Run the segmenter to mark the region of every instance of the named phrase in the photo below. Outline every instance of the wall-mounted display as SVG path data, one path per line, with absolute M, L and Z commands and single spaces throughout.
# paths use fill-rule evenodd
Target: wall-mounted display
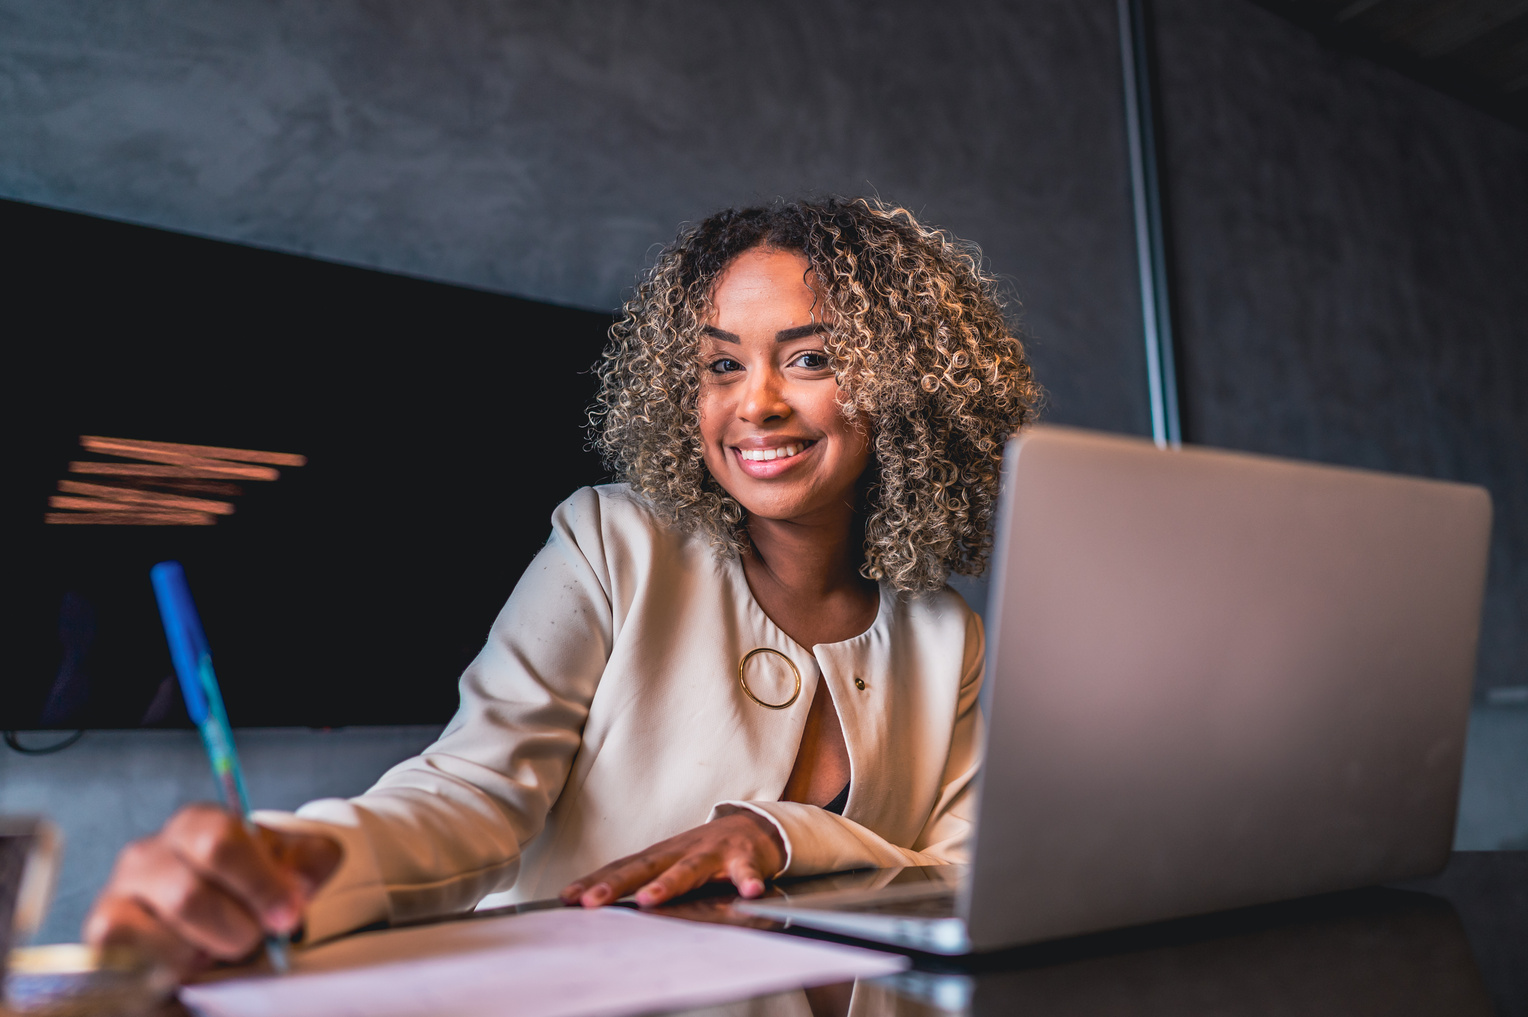
M 444 722 L 456 705 L 456 681 L 526 564 L 546 539 L 551 509 L 577 487 L 603 478 L 598 458 L 586 450 L 583 419 L 610 316 L 13 203 L 0 203 L 0 227 L 14 260 L 6 285 L 11 451 L 4 469 L 8 670 L 0 689 L 0 729 L 176 726 L 187 723 L 154 607 L 148 569 L 158 560 L 180 559 L 195 584 L 232 717 L 245 726 Z

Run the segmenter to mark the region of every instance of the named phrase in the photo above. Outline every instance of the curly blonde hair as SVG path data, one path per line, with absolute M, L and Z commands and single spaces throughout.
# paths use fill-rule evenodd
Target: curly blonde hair
M 805 254 L 827 302 L 824 348 L 834 367 L 844 414 L 869 422 L 874 460 L 865 486 L 863 575 L 905 594 L 940 589 L 952 572 L 975 575 L 986 567 L 999 485 L 1001 455 L 1006 438 L 1034 419 L 1040 397 L 1022 342 L 1006 322 L 996 280 L 983 270 L 979 248 L 918 221 L 910 211 L 871 199 L 827 199 L 723 211 L 684 228 L 640 280 L 617 322 L 596 372 L 601 388 L 589 415 L 592 439 L 610 469 L 643 495 L 660 515 L 682 530 L 706 532 L 722 555 L 736 556 L 749 548 L 745 510 L 712 477 L 703 462 L 698 417 L 700 332 L 710 316 L 713 285 L 735 257 L 759 246 Z

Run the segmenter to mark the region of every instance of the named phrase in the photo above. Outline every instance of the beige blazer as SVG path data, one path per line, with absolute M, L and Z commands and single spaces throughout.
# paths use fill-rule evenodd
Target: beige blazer
M 624 484 L 579 490 L 554 512 L 551 538 L 526 571 L 460 682 L 461 707 L 438 741 L 419 756 L 394 767 L 360 798 L 313 801 L 294 814 L 258 812 L 263 825 L 328 832 L 346 847 L 341 867 L 309 907 L 307 933 L 316 940 L 381 920 L 405 920 L 492 904 L 554 896 L 568 881 L 734 808 L 751 809 L 775 823 L 788 849 L 783 874 L 809 874 L 846 868 L 964 861 L 982 733 L 977 697 L 982 677 L 983 637 L 979 620 L 953 590 L 909 600 L 883 590 L 877 619 L 867 631 L 846 641 L 802 648 L 775 625 L 752 597 L 739 562 L 719 560 L 705 538 L 668 529 Z M 851 789 L 843 816 L 779 799 L 793 768 L 809 706 L 824 680 L 839 714 L 851 763 Z M 800 672 L 801 691 L 789 707 L 771 710 L 751 700 L 738 682 L 739 660 L 758 646 L 785 654 Z M 783 702 L 795 687 L 788 664 L 767 652 L 749 662 L 750 688 L 765 702 Z

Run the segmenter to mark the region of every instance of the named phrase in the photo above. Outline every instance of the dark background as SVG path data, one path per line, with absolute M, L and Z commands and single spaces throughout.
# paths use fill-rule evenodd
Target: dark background
M 231 717 L 241 726 L 442 722 L 455 709 L 457 676 L 480 647 L 497 609 L 549 531 L 549 513 L 568 492 L 603 476 L 597 456 L 584 450 L 582 419 L 609 316 L 1 201 L 0 235 L 27 257 L 9 259 L 7 314 L 46 327 L 25 346 L 26 369 L 8 372 L 13 467 L 4 474 L 7 676 L 0 693 L 0 728 L 136 727 L 186 723 L 148 580 L 148 567 L 169 557 L 183 561 L 206 627 Z M 81 433 L 302 453 L 310 461 L 271 482 L 243 482 L 235 513 L 210 526 L 43 525 L 47 499 L 73 459 L 101 458 L 79 450 Z
M 983 245 L 993 269 L 1010 280 L 1054 421 L 1141 434 L 1148 426 L 1113 0 L 977 0 L 960 6 L 793 0 L 768 5 L 464 3 L 424 6 L 342 0 L 322 6 L 241 0 L 136 4 L 0 0 L 0 197 L 581 308 L 603 324 L 651 253 L 682 222 L 727 205 L 804 192 L 880 193 Z M 1528 133 L 1326 40 L 1246 0 L 1155 0 L 1160 123 L 1185 427 L 1188 441 L 1483 483 L 1497 508 L 1480 659 L 1480 692 L 1528 684 Z M 291 315 L 230 298 L 191 316 L 198 349 L 220 348 L 245 370 L 278 376 L 293 419 L 318 416 L 345 383 L 370 378 L 341 434 L 409 434 L 425 383 L 462 392 L 449 406 L 493 430 L 505 422 L 488 408 L 540 397 L 548 390 L 511 370 L 525 343 L 497 310 L 410 312 L 402 295 L 428 285 L 383 275 L 363 297 L 338 296 L 345 270 L 333 266 L 304 313 L 333 327 L 299 333 Z M 571 481 L 501 467 L 503 438 L 475 473 L 415 458 L 364 479 L 378 523 L 361 536 L 326 514 L 310 524 L 341 536 L 314 541 L 336 570 L 440 559 L 454 588 L 493 572 L 444 645 L 475 644 L 518 573 L 521 552 L 455 545 L 465 530 L 422 522 L 447 499 L 466 521 L 518 500 L 536 542 Z M 198 293 L 168 286 L 134 302 L 111 296 L 114 274 L 77 247 L 51 270 L 62 298 L 31 322 L 11 316 L 9 345 L 68 374 L 96 361 L 141 365 L 192 339 L 158 327 Z M 318 437 L 307 444 L 249 443 L 313 456 L 268 491 L 272 514 L 325 474 Z M 224 673 L 233 684 L 239 640 L 213 613 L 214 577 L 188 563 Z M 63 328 L 82 307 L 118 301 L 127 311 L 103 334 Z M 573 447 L 584 397 L 570 380 L 564 422 L 536 437 Z M 471 291 L 459 306 L 509 307 L 511 298 Z M 207 271 L 194 291 L 251 285 Z M 6 239 L 6 255 L 26 266 L 34 241 Z M 386 681 L 454 681 L 410 666 Z M 591 359 L 568 344 L 553 350 L 573 372 Z M 251 493 L 230 526 L 264 512 Z M 412 366 L 389 375 L 377 365 L 390 356 Z M 34 374 L 16 371 L 6 386 L 32 387 Z

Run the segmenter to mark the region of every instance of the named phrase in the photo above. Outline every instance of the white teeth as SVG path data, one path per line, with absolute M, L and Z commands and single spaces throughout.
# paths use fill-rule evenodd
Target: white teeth
M 779 458 L 788 458 L 799 454 L 806 446 L 802 444 L 792 444 L 781 448 L 752 450 L 744 449 L 739 450 L 742 458 L 749 461 L 769 461 Z

